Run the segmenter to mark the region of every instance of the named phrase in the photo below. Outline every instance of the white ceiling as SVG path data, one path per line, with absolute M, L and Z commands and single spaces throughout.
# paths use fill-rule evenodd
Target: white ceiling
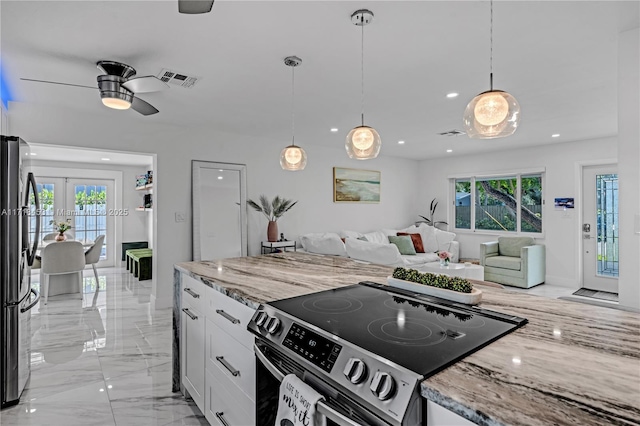
M 365 28 L 365 122 L 378 129 L 384 143 L 381 154 L 417 159 L 444 156 L 447 148 L 454 149 L 452 155 L 611 136 L 617 134 L 617 35 L 640 25 L 639 1 L 495 1 L 494 6 L 494 87 L 511 92 L 521 104 L 523 122 L 514 136 L 493 140 L 471 140 L 467 136 L 445 137 L 436 133 L 462 128 L 462 117 L 467 101 L 488 88 L 489 60 L 489 3 L 485 1 L 216 1 L 210 15 L 179 15 L 176 1 L 1 1 L 2 68 L 16 102 L 75 113 L 113 114 L 114 120 L 131 121 L 142 131 L 161 125 L 210 128 L 217 131 L 255 135 L 287 144 L 291 137 L 291 70 L 282 63 L 285 56 L 297 55 L 304 61 L 296 70 L 296 142 L 302 145 L 343 146 L 346 133 L 360 122 L 360 29 L 350 23 L 351 12 L 366 6 L 375 13 L 374 22 Z M 147 118 L 132 111 L 110 111 L 101 104 L 97 90 L 24 82 L 20 78 L 40 79 L 94 86 L 99 73 L 94 63 L 100 59 L 118 60 L 134 66 L 140 75 L 156 75 L 163 67 L 204 78 L 191 89 L 175 87 L 162 92 L 139 95 L 161 111 Z M 461 95 L 449 100 L 444 95 L 454 91 Z M 341 129 L 331 134 L 330 127 Z

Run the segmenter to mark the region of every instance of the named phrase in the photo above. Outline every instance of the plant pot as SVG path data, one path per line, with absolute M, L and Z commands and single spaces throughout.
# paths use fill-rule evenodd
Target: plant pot
M 389 276 L 386 283 L 390 286 L 399 288 L 419 293 L 453 301 L 466 304 L 473 305 L 480 303 L 482 296 L 482 291 L 474 287 L 471 293 L 463 293 L 435 287 L 398 279 Z
M 278 240 L 278 229 L 277 222 L 275 221 L 269 221 L 267 231 L 267 240 L 270 242 L 277 242 Z
M 65 236 L 64 232 L 61 232 L 55 237 L 55 241 L 59 242 L 64 241 L 67 239 L 66 234 Z

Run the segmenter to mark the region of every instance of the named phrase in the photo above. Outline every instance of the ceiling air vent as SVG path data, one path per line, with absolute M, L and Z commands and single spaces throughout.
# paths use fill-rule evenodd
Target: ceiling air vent
M 452 130 L 440 133 L 438 133 L 438 135 L 445 136 L 456 136 L 465 134 L 465 132 L 454 129 Z
M 171 85 L 175 85 L 187 88 L 193 87 L 201 78 L 196 76 L 191 76 L 181 73 L 167 69 L 162 69 L 160 73 L 157 76 L 160 80 L 166 83 Z

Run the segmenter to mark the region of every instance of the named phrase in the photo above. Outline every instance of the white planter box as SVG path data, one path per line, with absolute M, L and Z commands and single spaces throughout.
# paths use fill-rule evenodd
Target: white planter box
M 464 293 L 435 287 L 398 279 L 389 276 L 387 279 L 388 285 L 399 288 L 419 293 L 433 296 L 461 303 L 473 305 L 478 304 L 482 298 L 482 291 L 474 287 L 471 293 Z

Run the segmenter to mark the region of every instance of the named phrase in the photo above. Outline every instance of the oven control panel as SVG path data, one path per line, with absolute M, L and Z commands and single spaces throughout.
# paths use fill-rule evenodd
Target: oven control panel
M 331 372 L 341 350 L 342 346 L 333 342 L 326 338 L 294 322 L 291 326 L 283 341 L 283 345 L 327 372 Z

